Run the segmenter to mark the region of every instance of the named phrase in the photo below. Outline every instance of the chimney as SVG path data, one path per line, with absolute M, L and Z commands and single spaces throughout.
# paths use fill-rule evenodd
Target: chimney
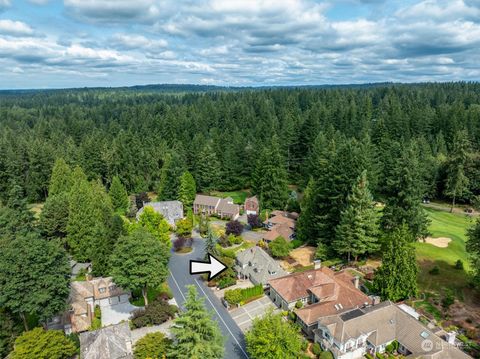
M 451 331 L 451 332 L 446 333 L 446 340 L 448 343 L 449 344 L 454 345 L 455 343 L 456 336 L 456 332 L 455 331 Z
M 356 289 L 359 289 L 359 284 L 360 278 L 357 274 L 354 278 L 354 285 Z
M 378 296 L 373 296 L 372 301 L 372 305 L 376 305 L 380 303 L 381 302 L 381 298 Z
M 321 268 L 321 260 L 314 260 L 314 269 L 316 270 Z

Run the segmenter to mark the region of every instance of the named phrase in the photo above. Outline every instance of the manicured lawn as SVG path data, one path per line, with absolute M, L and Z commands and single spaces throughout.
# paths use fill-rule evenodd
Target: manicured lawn
M 225 192 L 216 191 L 212 191 L 210 194 L 213 196 L 217 196 L 222 198 L 231 197 L 236 204 L 244 204 L 245 200 L 250 194 L 248 190 L 241 190 L 237 191 Z
M 467 286 L 467 275 L 464 270 L 454 269 L 455 262 L 459 259 L 463 261 L 465 270 L 469 270 L 470 266 L 467 253 L 465 247 L 467 228 L 473 224 L 475 220 L 463 214 L 451 213 L 430 208 L 424 208 L 432 221 L 429 228 L 432 237 L 436 238 L 441 237 L 447 237 L 452 240 L 445 249 L 426 243 L 415 243 L 416 251 L 420 267 L 420 272 L 418 277 L 420 290 L 425 291 L 433 291 L 442 292 L 447 288 L 453 289 L 460 298 L 462 295 L 462 289 Z M 435 266 L 439 267 L 440 273 L 437 275 L 433 275 L 428 272 Z

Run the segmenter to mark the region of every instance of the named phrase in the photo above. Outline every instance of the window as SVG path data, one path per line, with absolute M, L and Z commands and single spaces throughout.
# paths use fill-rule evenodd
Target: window
M 115 285 L 111 285 L 109 288 L 110 291 L 112 291 L 116 289 L 118 287 Z
M 101 287 L 100 289 L 99 287 L 99 292 L 101 293 L 105 293 L 106 292 L 106 288 L 105 287 Z

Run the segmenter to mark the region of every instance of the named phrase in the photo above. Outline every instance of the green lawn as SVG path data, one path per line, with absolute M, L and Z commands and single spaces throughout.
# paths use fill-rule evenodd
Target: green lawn
M 212 191 L 209 195 L 216 196 L 217 196 L 222 198 L 231 197 L 236 204 L 244 204 L 245 200 L 250 194 L 248 190 L 241 190 L 237 191 L 225 192 L 216 191 Z
M 419 282 L 420 289 L 424 291 L 438 291 L 442 292 L 446 288 L 454 289 L 460 297 L 463 290 L 467 285 L 467 275 L 464 270 L 459 270 L 454 268 L 455 262 L 459 259 L 463 261 L 465 270 L 469 271 L 470 267 L 465 247 L 467 228 L 473 224 L 475 220 L 463 214 L 451 213 L 430 208 L 424 208 L 431 220 L 429 229 L 432 237 L 447 237 L 452 239 L 447 248 L 440 248 L 431 244 L 423 243 L 415 243 L 417 257 L 420 265 Z M 428 272 L 435 266 L 439 266 L 440 271 L 439 275 L 433 275 Z

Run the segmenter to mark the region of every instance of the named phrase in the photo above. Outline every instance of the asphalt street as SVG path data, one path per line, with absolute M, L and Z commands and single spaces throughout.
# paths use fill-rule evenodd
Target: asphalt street
M 184 303 L 187 291 L 186 285 L 195 285 L 199 294 L 205 298 L 205 305 L 208 310 L 213 313 L 213 317 L 218 323 L 223 334 L 226 339 L 225 344 L 225 359 L 249 359 L 246 353 L 244 337 L 242 332 L 220 301 L 204 283 L 201 279 L 199 275 L 189 275 L 189 260 L 204 260 L 204 241 L 196 234 L 193 243 L 193 252 L 186 254 L 180 254 L 172 253 L 169 263 L 170 274 L 168 280 L 169 285 L 178 304 L 182 308 Z

